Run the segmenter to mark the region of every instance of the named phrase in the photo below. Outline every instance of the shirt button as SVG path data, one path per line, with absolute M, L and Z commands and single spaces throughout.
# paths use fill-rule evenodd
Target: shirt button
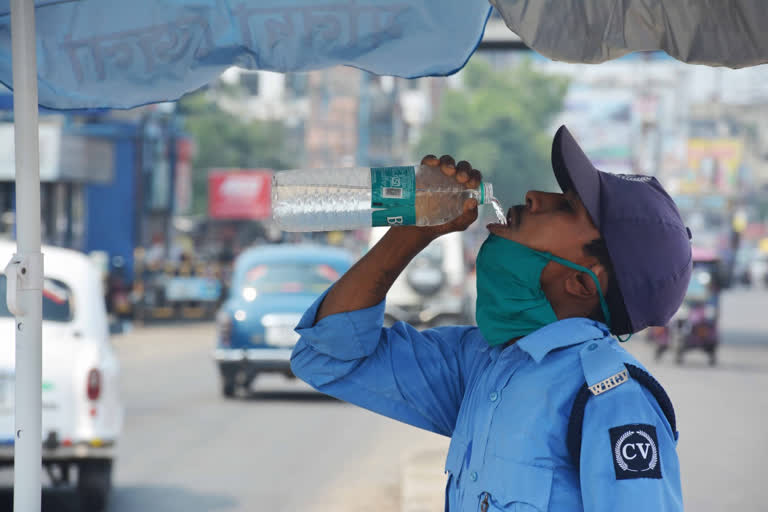
M 593 343 L 588 346 L 588 350 L 593 351 L 597 349 L 598 347 L 599 346 L 595 343 Z
M 491 402 L 495 402 L 498 398 L 498 394 L 496 391 L 492 391 L 489 395 L 489 398 Z
M 477 472 L 474 471 L 470 473 L 470 479 L 473 481 L 477 481 L 478 477 L 478 476 Z

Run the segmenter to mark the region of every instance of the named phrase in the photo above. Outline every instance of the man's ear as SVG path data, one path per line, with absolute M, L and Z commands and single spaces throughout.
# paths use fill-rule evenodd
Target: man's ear
M 593 278 L 587 272 L 577 271 L 573 271 L 566 280 L 565 287 L 567 293 L 572 296 L 585 299 L 594 297 L 598 297 L 597 287 Z M 588 268 L 594 273 L 600 282 L 603 295 L 607 292 L 608 280 L 607 270 L 600 264 L 595 264 Z

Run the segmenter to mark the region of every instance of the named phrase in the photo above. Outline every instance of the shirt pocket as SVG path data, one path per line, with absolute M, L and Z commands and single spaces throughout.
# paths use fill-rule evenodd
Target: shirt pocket
M 483 469 L 483 479 L 478 481 L 477 508 L 478 512 L 545 512 L 549 510 L 550 496 L 553 478 L 553 469 L 495 458 L 491 458 L 485 465 Z

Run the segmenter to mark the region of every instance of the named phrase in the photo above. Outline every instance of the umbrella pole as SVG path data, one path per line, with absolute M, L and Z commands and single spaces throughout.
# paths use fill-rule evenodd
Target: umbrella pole
M 16 217 L 17 253 L 6 269 L 9 307 L 16 318 L 15 387 L 14 512 L 40 512 L 41 506 L 42 428 L 41 424 L 42 340 L 42 306 L 43 260 L 41 252 L 41 221 L 38 122 L 38 93 L 34 2 L 29 0 L 11 0 L 12 63 L 13 71 L 16 184 Z

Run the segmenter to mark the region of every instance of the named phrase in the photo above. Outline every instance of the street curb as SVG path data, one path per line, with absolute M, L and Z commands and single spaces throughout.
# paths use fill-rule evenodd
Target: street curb
M 403 458 L 400 485 L 401 495 L 400 512 L 439 512 L 444 510 L 444 502 L 446 477 L 444 473 L 444 466 L 448 445 L 446 441 L 444 448 L 438 445 L 406 453 Z

